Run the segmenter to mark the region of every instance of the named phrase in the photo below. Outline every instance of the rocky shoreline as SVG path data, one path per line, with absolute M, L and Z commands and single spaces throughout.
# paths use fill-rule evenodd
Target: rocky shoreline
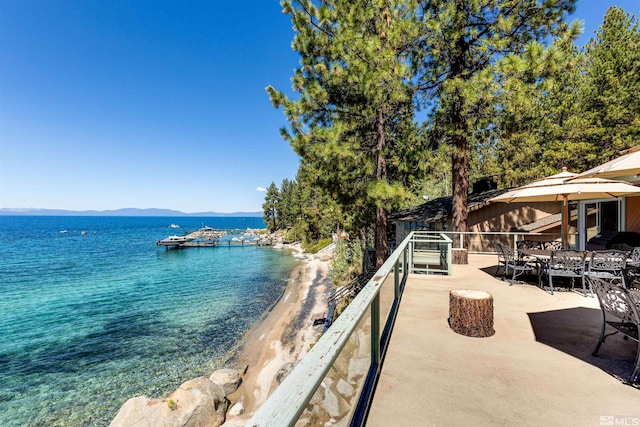
M 215 372 L 209 377 L 200 377 L 187 381 L 165 399 L 152 399 L 142 396 L 129 399 L 122 407 L 109 427 L 129 427 L 142 425 L 189 426 L 219 426 L 228 427 L 243 426 L 277 386 L 306 354 L 322 333 L 322 325 L 314 326 L 313 318 L 325 316 L 327 308 L 327 298 L 330 291 L 329 266 L 330 255 L 306 255 L 298 245 L 277 245 L 282 248 L 292 250 L 301 261 L 293 270 L 283 295 L 271 310 L 247 332 L 240 342 L 234 369 L 222 369 Z

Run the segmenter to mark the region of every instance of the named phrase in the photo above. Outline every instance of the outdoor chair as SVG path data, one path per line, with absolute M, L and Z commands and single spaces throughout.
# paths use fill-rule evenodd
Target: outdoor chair
M 506 245 L 498 243 L 499 263 L 502 258 L 505 267 L 503 271 L 502 279 L 504 279 L 511 269 L 512 281 L 511 286 L 517 277 L 525 273 L 532 273 L 537 268 L 528 261 L 518 259 L 510 248 Z
M 507 260 L 505 252 L 503 248 L 504 245 L 501 243 L 497 243 L 496 246 L 496 250 L 498 257 L 498 264 L 496 270 L 493 277 L 497 277 L 501 266 L 503 267 L 503 276 L 508 272 L 507 269 Z
M 581 281 L 584 294 L 586 295 L 585 274 L 585 264 L 586 252 L 573 250 L 560 250 L 552 252 L 549 262 L 542 265 L 540 277 L 540 284 L 542 280 L 542 276 L 547 276 L 551 294 L 553 295 L 554 291 L 553 282 L 553 277 L 566 277 L 571 278 L 572 287 L 573 289 L 574 281 L 578 277 Z
M 542 242 L 542 249 L 545 250 L 561 250 L 562 248 L 562 242 L 553 240 L 555 241 L 546 242 Z
M 623 276 L 623 283 L 625 288 L 630 289 L 640 290 L 640 267 L 636 266 L 628 266 L 622 270 Z
M 627 264 L 631 266 L 635 266 L 640 267 L 640 247 L 636 247 L 631 250 Z
M 538 241 L 529 240 L 521 240 L 516 242 L 516 246 L 518 253 L 518 258 L 522 260 L 530 261 L 534 261 L 534 259 L 523 255 L 519 252 L 524 249 L 539 249 L 539 250 L 543 249 L 542 242 Z
M 600 338 L 592 355 L 596 357 L 600 347 L 607 337 L 621 332 L 625 337 L 635 341 L 638 345 L 634 369 L 627 381 L 632 384 L 637 381 L 640 373 L 640 342 L 639 338 L 640 318 L 640 291 L 627 289 L 604 279 L 593 277 L 587 277 L 591 287 L 595 292 L 598 297 L 603 317 L 601 333 Z M 607 325 L 615 329 L 615 331 L 605 335 L 605 330 Z
M 589 268 L 586 274 L 587 276 L 611 279 L 619 278 L 622 281 L 622 270 L 625 268 L 627 259 L 627 252 L 619 250 L 609 249 L 610 250 L 594 251 L 592 252 L 590 257 Z

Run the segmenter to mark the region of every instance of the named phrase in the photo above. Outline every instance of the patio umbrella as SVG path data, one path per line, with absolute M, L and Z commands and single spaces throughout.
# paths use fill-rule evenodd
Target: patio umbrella
M 563 168 L 563 172 L 504 193 L 488 200 L 492 202 L 552 202 L 563 201 L 562 230 L 563 245 L 566 246 L 568 231 L 568 201 L 609 198 L 618 197 L 631 194 L 640 194 L 640 188 L 636 187 L 625 182 L 599 178 L 581 178 Z
M 578 176 L 580 177 L 589 177 L 612 178 L 632 177 L 636 178 L 640 173 L 640 145 L 627 150 L 627 154 L 626 154 L 601 165 L 586 171 Z

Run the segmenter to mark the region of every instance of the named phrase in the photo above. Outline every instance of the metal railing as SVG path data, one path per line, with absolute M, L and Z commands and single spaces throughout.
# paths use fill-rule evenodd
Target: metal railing
M 422 235 L 431 236 L 435 236 L 446 235 L 452 242 L 452 250 L 466 249 L 469 253 L 482 254 L 491 254 L 496 253 L 496 245 L 499 243 L 507 245 L 515 251 L 517 248 L 516 242 L 523 240 L 537 240 L 545 242 L 551 241 L 561 238 L 560 234 L 554 233 L 511 232 L 492 232 L 480 231 L 464 232 L 442 231 L 419 231 Z M 578 235 L 569 235 L 570 248 L 574 246 L 575 238 Z
M 349 421 L 350 426 L 359 426 L 364 424 L 393 327 L 408 274 L 416 269 L 414 263 L 428 261 L 428 272 L 436 271 L 450 273 L 451 255 L 451 240 L 444 235 L 434 236 L 419 232 L 413 232 L 408 235 L 332 325 L 254 415 L 246 426 L 274 427 L 312 425 L 324 426 L 330 419 L 335 423 Z M 420 259 L 414 251 L 429 253 L 428 259 Z
M 414 231 L 411 241 L 410 259 L 411 273 L 443 273 L 449 275 L 451 274 L 451 260 L 452 240 L 443 233 L 434 233 L 419 231 Z

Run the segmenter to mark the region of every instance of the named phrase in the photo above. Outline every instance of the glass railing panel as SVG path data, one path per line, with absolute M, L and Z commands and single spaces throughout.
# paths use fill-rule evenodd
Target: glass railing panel
M 438 233 L 426 233 L 416 232 L 413 237 L 412 242 L 413 250 L 411 256 L 411 271 L 414 273 L 435 273 L 439 274 L 448 272 L 449 268 L 450 252 L 450 243 L 445 236 Z
M 329 424 L 347 425 L 354 412 L 368 372 L 371 365 L 371 309 L 369 308 L 351 335 L 299 418 L 295 426 L 323 426 Z
M 441 269 L 440 258 L 440 240 L 437 235 L 433 235 L 429 236 L 417 236 L 414 238 L 413 245 L 414 248 L 412 256 L 414 272 L 428 272 L 435 269 L 437 270 Z
M 379 305 L 380 309 L 379 324 L 379 331 L 381 335 L 385 325 L 389 317 L 394 302 L 395 294 L 394 277 L 395 275 L 393 270 L 386 278 L 381 286 L 379 293 Z

